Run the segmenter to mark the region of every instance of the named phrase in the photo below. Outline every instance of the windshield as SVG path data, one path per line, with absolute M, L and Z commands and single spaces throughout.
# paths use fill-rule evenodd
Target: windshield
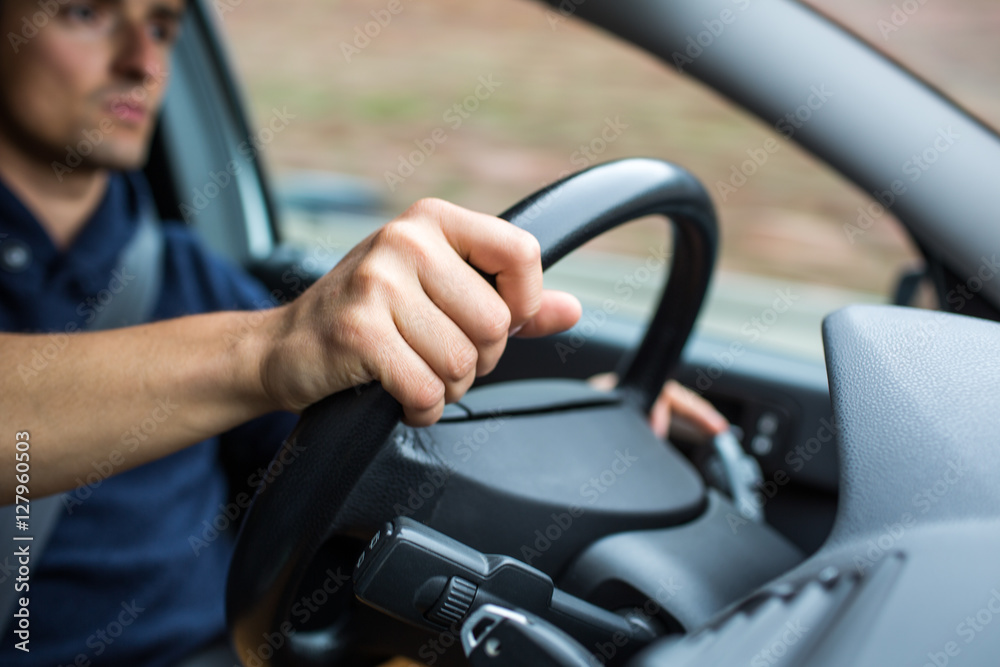
M 820 322 L 827 313 L 849 303 L 889 301 L 902 273 L 919 263 L 919 254 L 898 225 L 880 225 L 856 239 L 843 232 L 867 197 L 782 135 L 781 129 L 753 118 L 668 65 L 578 20 L 532 2 L 471 3 L 460 0 L 393 4 L 395 14 L 378 1 L 292 0 L 288 3 L 242 3 L 219 15 L 260 126 L 279 108 L 296 117 L 266 148 L 268 163 L 277 175 L 285 236 L 305 245 L 346 249 L 417 199 L 432 195 L 494 214 L 568 172 L 608 160 L 639 155 L 663 158 L 687 167 L 707 185 L 718 208 L 722 235 L 719 270 L 698 328 L 703 336 L 770 348 L 821 361 Z M 812 0 L 813 4 L 909 65 L 988 120 L 1000 117 L 995 86 L 989 85 L 981 54 L 999 50 L 991 33 L 1000 14 L 989 2 L 973 0 L 936 4 L 911 0 L 920 9 L 883 39 L 879 21 L 894 10 L 855 1 Z M 663 225 L 640 223 L 598 240 L 552 272 L 549 284 L 571 290 L 595 307 L 662 242 Z M 656 297 L 659 279 L 648 280 L 623 311 L 642 317 Z M 309 198 L 320 190 L 326 202 Z M 819 96 L 813 113 L 823 113 Z

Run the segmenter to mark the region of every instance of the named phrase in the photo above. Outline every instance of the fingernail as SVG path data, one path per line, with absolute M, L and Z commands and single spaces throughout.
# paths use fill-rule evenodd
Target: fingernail
M 508 337 L 509 338 L 514 336 L 524 328 L 525 324 L 523 322 L 522 324 L 509 330 Z

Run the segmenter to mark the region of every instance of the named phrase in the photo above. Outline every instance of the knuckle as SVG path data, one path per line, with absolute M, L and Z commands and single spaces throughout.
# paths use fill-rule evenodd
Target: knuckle
M 400 245 L 404 246 L 413 242 L 414 236 L 414 229 L 415 223 L 404 219 L 397 219 L 387 223 L 380 228 L 377 234 L 377 245 L 395 247 Z
M 451 205 L 443 200 L 437 198 L 430 197 L 423 198 L 413 203 L 404 213 L 401 217 L 406 219 L 415 218 L 431 218 L 436 219 L 441 217 L 448 209 Z
M 512 243 L 512 252 L 517 261 L 526 265 L 531 265 L 540 264 L 541 260 L 541 248 L 538 239 L 527 231 L 519 230 Z
M 437 376 L 424 381 L 415 388 L 410 402 L 410 406 L 415 409 L 421 411 L 427 411 L 432 409 L 445 399 L 445 388 L 443 383 Z
M 505 307 L 495 307 L 487 311 L 484 315 L 481 325 L 481 334 L 484 340 L 493 343 L 506 339 L 511 325 L 511 312 Z
M 363 299 L 369 298 L 373 295 L 384 293 L 391 284 L 388 277 L 375 261 L 368 260 L 359 263 L 351 275 L 349 284 L 351 292 Z
M 478 359 L 478 352 L 473 345 L 463 343 L 455 346 L 452 351 L 448 356 L 448 363 L 447 370 L 450 380 L 457 381 L 467 377 L 476 367 Z
M 376 244 L 381 248 L 401 253 L 405 256 L 420 261 L 427 261 L 429 253 L 426 244 L 426 233 L 417 222 L 397 219 L 384 225 L 380 230 Z

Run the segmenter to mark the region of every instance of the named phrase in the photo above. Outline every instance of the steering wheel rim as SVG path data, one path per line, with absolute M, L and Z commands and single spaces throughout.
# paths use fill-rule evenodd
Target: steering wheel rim
M 305 409 L 298 424 L 268 468 L 269 474 L 259 489 L 238 536 L 227 583 L 227 618 L 234 646 L 240 657 L 251 656 L 262 665 L 293 665 L 328 664 L 346 648 L 331 635 L 298 636 L 290 620 L 301 582 L 324 543 L 334 534 L 348 534 L 367 540 L 364 530 L 342 512 L 348 496 L 400 421 L 402 408 L 376 381 L 328 397 Z M 663 384 L 678 363 L 705 296 L 714 265 L 717 243 L 715 212 L 706 190 L 692 174 L 677 166 L 660 160 L 633 158 L 599 165 L 562 179 L 518 203 L 500 216 L 539 238 L 543 271 L 589 240 L 617 226 L 647 215 L 662 215 L 674 224 L 673 260 L 665 289 L 644 337 L 618 384 L 623 397 L 644 413 L 650 409 Z

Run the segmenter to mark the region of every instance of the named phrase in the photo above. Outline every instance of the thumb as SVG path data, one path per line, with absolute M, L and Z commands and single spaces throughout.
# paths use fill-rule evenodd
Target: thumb
M 582 313 L 582 307 L 578 299 L 571 294 L 565 292 L 553 290 L 543 290 L 539 312 L 519 329 L 513 331 L 512 335 L 525 338 L 545 336 L 567 330 L 579 320 Z

